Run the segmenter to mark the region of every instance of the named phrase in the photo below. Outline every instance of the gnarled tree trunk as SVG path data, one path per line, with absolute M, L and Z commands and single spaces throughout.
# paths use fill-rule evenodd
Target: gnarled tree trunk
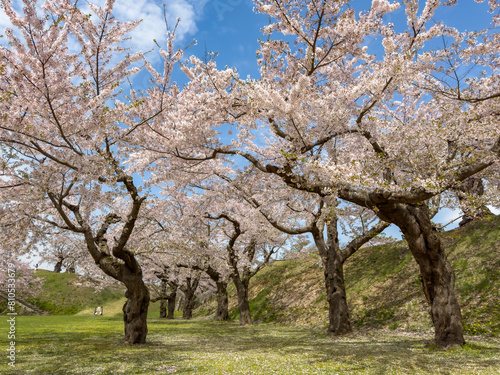
M 238 305 L 240 316 L 239 320 L 241 325 L 251 325 L 252 323 L 248 295 L 249 280 L 242 279 L 237 275 L 233 276 L 233 280 L 236 287 L 238 300 Z
M 408 243 L 409 248 L 420 268 L 424 293 L 430 306 L 430 312 L 435 330 L 435 345 L 445 348 L 457 345 L 463 345 L 465 341 L 463 335 L 462 318 L 454 287 L 455 275 L 445 253 L 439 236 L 433 228 L 431 222 L 428 208 L 426 204 L 387 204 L 378 206 L 378 215 L 384 220 L 396 224 L 402 231 Z
M 55 265 L 53 273 L 59 273 L 63 270 L 62 269 L 64 258 L 61 256 L 58 257 L 58 261 Z
M 343 263 L 340 258 L 335 252 L 329 251 L 323 259 L 323 266 L 327 299 L 329 306 L 329 318 L 328 333 L 332 335 L 342 335 L 351 332 L 352 330 L 347 303 L 343 270 Z
M 184 319 L 192 319 L 192 312 L 194 308 L 195 302 L 195 292 L 198 286 L 199 282 L 199 278 L 192 278 L 187 277 L 185 286 L 182 289 L 184 293 L 183 314 Z
M 175 290 L 171 292 L 171 293 L 167 295 L 167 301 L 168 305 L 167 310 L 167 314 L 166 318 L 169 319 L 174 319 L 174 315 L 176 302 L 176 287 Z
M 217 308 L 215 316 L 215 321 L 226 321 L 230 319 L 229 314 L 228 305 L 227 282 L 217 282 Z
M 325 283 L 326 297 L 329 307 L 329 317 L 328 334 L 333 335 L 343 335 L 352 331 L 347 302 L 346 295 L 343 268 L 344 261 L 341 256 L 338 239 L 337 224 L 337 217 L 331 217 L 327 225 L 328 243 L 327 245 L 323 238 L 322 228 L 314 227 L 312 233 L 319 253 L 322 259 Z
M 155 274 L 157 278 L 161 280 L 161 289 L 159 298 L 155 299 L 155 301 L 160 300 L 160 318 L 174 319 L 174 314 L 177 294 L 178 284 L 171 276 L 172 271 L 170 271 L 170 267 L 164 266 L 162 272 L 156 271 Z
M 124 275 L 124 283 L 127 289 L 125 294 L 127 301 L 122 308 L 125 328 L 125 333 L 124 342 L 130 344 L 140 344 L 145 343 L 148 330 L 147 327 L 147 315 L 150 298 L 150 294 L 148 289 L 142 279 L 142 272 L 138 274 L 129 269 L 130 273 Z

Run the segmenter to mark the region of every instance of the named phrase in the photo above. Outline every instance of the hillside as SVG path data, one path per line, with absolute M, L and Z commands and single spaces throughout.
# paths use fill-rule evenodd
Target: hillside
M 76 274 L 66 273 L 55 273 L 50 271 L 39 269 L 35 275 L 43 281 L 39 291 L 35 297 L 27 297 L 26 301 L 36 306 L 41 310 L 50 314 L 64 315 L 75 314 L 85 309 L 94 309 L 95 306 L 104 305 L 123 298 L 124 294 L 123 288 L 116 285 L 103 288 L 98 288 L 98 281 L 87 278 Z M 5 301 L 0 301 L 0 312 L 4 310 Z M 22 309 L 20 313 L 30 314 L 33 312 Z
M 348 260 L 345 266 L 347 296 L 353 322 L 357 329 L 380 328 L 410 330 L 428 330 L 432 327 L 421 285 L 418 268 L 403 240 L 392 244 L 361 249 Z M 500 238 L 500 215 L 485 220 L 473 222 L 466 226 L 442 234 L 445 248 L 456 274 L 456 288 L 463 313 L 465 333 L 498 336 L 500 332 Z M 316 255 L 312 254 L 307 257 L 276 262 L 263 270 L 251 282 L 250 303 L 254 320 L 264 322 L 290 323 L 324 329 L 327 321 L 326 299 L 323 290 L 323 274 Z M 213 300 L 197 309 L 197 316 L 206 316 L 216 311 Z M 236 298 L 234 288 L 230 288 L 230 304 L 232 316 L 237 317 Z

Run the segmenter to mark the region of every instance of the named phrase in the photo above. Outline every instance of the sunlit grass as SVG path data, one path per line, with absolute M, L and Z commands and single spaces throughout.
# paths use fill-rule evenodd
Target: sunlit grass
M 395 374 L 498 374 L 500 370 L 500 342 L 493 339 L 482 341 L 468 337 L 468 343 L 465 347 L 446 352 L 425 347 L 423 336 L 410 335 L 395 331 L 375 331 L 359 332 L 344 338 L 330 338 L 316 331 L 279 325 L 263 324 L 241 328 L 235 322 L 219 323 L 208 321 L 194 321 L 150 319 L 148 341 L 145 345 L 131 347 L 122 344 L 123 324 L 119 317 L 67 316 L 25 316 L 17 318 L 17 361 L 15 371 L 10 371 L 6 365 L 6 358 L 1 361 L 0 373 L 7 374 L 183 374 Z M 7 324 L 0 324 L 0 337 L 6 337 Z

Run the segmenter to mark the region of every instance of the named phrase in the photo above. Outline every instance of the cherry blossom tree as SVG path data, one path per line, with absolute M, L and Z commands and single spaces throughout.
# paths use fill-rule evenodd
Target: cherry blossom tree
M 215 225 L 200 217 L 198 200 L 188 191 L 184 189 L 178 189 L 176 184 L 175 188 L 163 189 L 161 194 L 169 196 L 153 200 L 153 208 L 145 216 L 144 225 L 140 231 L 140 236 L 136 238 L 136 242 L 140 243 L 141 251 L 141 256 L 147 260 L 146 269 L 154 269 L 153 273 L 161 280 L 164 288 L 168 284 L 171 291 L 155 299 L 168 300 L 170 305 L 170 296 L 174 298 L 178 289 L 184 304 L 187 296 L 191 296 L 190 302 L 194 303 L 194 284 L 198 283 L 200 289 L 211 289 L 210 284 L 200 272 L 207 275 L 216 286 L 218 305 L 215 320 L 225 320 L 229 319 L 227 288 L 230 278 L 230 271 L 225 256 L 225 250 L 215 250 L 222 248 L 221 239 L 213 229 Z M 165 194 L 167 190 L 171 191 Z
M 230 277 L 236 288 L 240 316 L 239 320 L 241 325 L 247 325 L 252 323 L 249 301 L 249 284 L 252 277 L 278 256 L 280 251 L 286 249 L 287 238 L 272 228 L 263 218 L 258 216 L 258 212 L 234 197 L 232 201 L 228 196 L 228 191 L 223 195 L 217 195 L 218 204 L 214 204 L 212 195 L 210 210 L 203 215 L 206 219 L 219 222 L 222 233 L 225 238 L 225 259 L 230 271 Z M 221 198 L 224 203 L 220 202 Z
M 160 318 L 170 319 L 174 319 L 175 307 L 177 296 L 177 291 L 179 287 L 179 282 L 177 277 L 177 273 L 168 266 L 164 265 L 162 271 L 153 271 L 156 277 L 159 279 L 160 283 L 159 288 L 156 282 L 149 286 L 152 293 L 158 295 L 151 299 L 151 302 L 155 302 L 160 301 Z
M 26 260 L 21 259 L 10 252 L 1 248 L 0 251 L 0 282 L 2 294 L 2 297 L 7 296 L 8 287 L 7 286 L 9 278 L 9 270 L 15 275 L 15 292 L 16 298 L 21 298 L 25 299 L 36 295 L 40 288 L 41 279 L 38 279 L 35 271 Z
M 177 267 L 189 268 L 196 271 L 203 271 L 215 284 L 216 290 L 217 306 L 214 318 L 217 321 L 225 321 L 230 319 L 229 312 L 229 302 L 227 290 L 230 281 L 231 271 L 226 262 L 224 262 L 225 255 L 221 245 L 212 242 L 203 244 L 200 254 L 196 262 L 191 261 L 188 264 L 184 263 L 177 263 Z M 210 250 L 209 246 L 216 246 Z
M 229 277 L 230 275 L 226 268 L 226 270 L 219 271 L 208 262 L 203 263 L 205 264 L 191 266 L 193 269 L 202 271 L 206 273 L 215 284 L 216 288 L 217 308 L 214 316 L 214 320 L 219 321 L 225 321 L 230 320 L 229 309 L 229 301 L 227 289 L 230 281 Z
M 201 277 L 200 272 L 193 271 L 192 274 L 185 277 L 182 284 L 181 283 L 180 288 L 184 295 L 182 307 L 183 313 L 182 317 L 185 319 L 191 319 L 193 310 L 195 308 L 196 296 L 196 292 L 200 283 L 200 279 Z
M 382 232 L 389 224 L 376 219 L 371 210 L 344 204 L 342 208 L 339 201 L 335 198 L 325 197 L 321 198 L 315 194 L 290 188 L 283 184 L 277 184 L 266 175 L 262 175 L 253 167 L 248 172 L 233 179 L 222 177 L 229 184 L 228 189 L 233 189 L 254 208 L 259 210 L 269 223 L 277 229 L 289 235 L 299 235 L 308 234 L 312 236 L 323 266 L 326 296 L 329 306 L 329 314 L 328 333 L 332 335 L 342 335 L 352 331 L 346 295 L 343 266 L 346 260 L 360 248 Z M 343 249 L 339 243 L 339 230 L 342 222 L 343 232 L 352 239 Z
M 16 30 L 8 29 L 4 32 L 9 45 L 0 45 L 0 143 L 2 147 L 2 204 L 18 218 L 19 236 L 32 237 L 54 227 L 83 236 L 88 251 L 101 271 L 125 285 L 127 301 L 123 308 L 126 344 L 145 343 L 147 332 L 146 319 L 150 296 L 143 279 L 143 271 L 130 242 L 147 197 L 133 173 L 126 165 L 138 144 L 145 143 L 139 130 L 143 127 L 162 127 L 177 134 L 181 129 L 173 129 L 165 117 L 180 90 L 169 81 L 174 65 L 183 53 L 174 51 L 173 43 L 175 31 L 168 32 L 167 48 L 159 51 L 164 61 L 164 72 L 157 72 L 141 53 L 128 53 L 123 44 L 128 34 L 139 22 L 120 23 L 112 16 L 114 1 L 107 0 L 102 8 L 89 3 L 92 14 L 85 14 L 70 0 L 47 0 L 40 5 L 36 0 L 25 0 L 22 15 L 15 12 L 10 1 L 2 0 L 2 8 Z M 152 77 L 149 88 L 139 91 L 127 88 L 129 78 L 140 70 L 137 64 L 144 66 Z M 17 242 L 16 252 L 26 252 L 25 239 L 12 238 L 11 243 Z
M 261 171 L 298 190 L 313 192 L 322 197 L 336 197 L 372 210 L 379 218 L 400 228 L 420 269 L 435 331 L 435 343 L 441 347 L 464 344 L 461 313 L 454 288 L 454 273 L 446 257 L 439 235 L 434 231 L 426 201 L 444 191 L 457 186 L 469 177 L 497 165 L 500 157 L 498 64 L 499 38 L 493 31 L 463 32 L 436 21 L 436 12 L 441 6 L 439 1 L 429 0 L 422 4 L 416 0 L 390 3 L 386 0 L 374 0 L 368 10 L 358 12 L 345 1 L 255 0 L 257 11 L 269 15 L 272 21 L 263 31 L 266 37 L 261 43 L 258 62 L 261 76 L 258 80 L 240 79 L 234 69 L 218 70 L 214 61 L 192 60 L 184 70 L 191 79 L 190 85 L 203 93 L 203 103 L 210 103 L 209 110 L 197 114 L 198 121 L 207 128 L 207 138 L 218 123 L 220 131 L 234 134 L 232 140 L 209 138 L 204 153 L 185 150 L 176 154 L 184 160 L 206 160 L 224 156 L 241 157 Z M 406 26 L 402 28 L 387 21 L 387 14 L 404 7 Z M 499 22 L 497 1 L 490 0 L 494 24 Z
M 196 162 L 197 167 L 191 166 L 187 167 L 189 177 L 177 176 L 175 187 L 170 188 L 172 201 L 169 205 L 165 200 L 157 204 L 150 231 L 156 234 L 148 236 L 155 245 L 148 248 L 156 248 L 160 252 L 167 253 L 175 259 L 173 263 L 179 267 L 205 273 L 217 287 L 217 298 L 218 304 L 215 319 L 224 321 L 229 318 L 228 307 L 227 286 L 230 280 L 234 282 L 237 292 L 241 325 L 252 324 L 248 296 L 250 279 L 271 261 L 285 252 L 287 237 L 272 227 L 254 208 L 225 186 L 217 175 L 212 174 L 214 169 L 229 171 L 220 165 L 206 164 L 201 166 Z M 168 216 L 162 215 L 167 206 L 170 206 Z
M 66 231 L 64 231 L 57 233 L 46 233 L 46 240 L 42 243 L 45 250 L 37 250 L 34 255 L 40 255 L 40 262 L 46 262 L 54 265 L 54 272 L 58 273 L 62 271 L 63 267 L 65 268 L 67 272 L 75 273 L 77 265 L 80 265 L 82 271 L 84 271 L 88 263 L 93 264 L 89 261 L 90 255 L 86 249 L 86 245 L 82 237 Z M 88 272 L 96 272 L 95 266 L 91 271 Z
M 178 180 L 188 184 L 177 188 L 177 193 L 170 204 L 165 200 L 156 204 L 156 208 L 150 212 L 154 218 L 151 222 L 148 237 L 150 253 L 168 254 L 169 260 L 165 260 L 166 264 L 187 270 L 183 277 L 178 276 L 179 286 L 184 293 L 183 306 L 183 316 L 189 319 L 195 290 L 199 281 L 204 281 L 199 272 L 206 274 L 217 287 L 217 307 L 215 320 L 229 320 L 227 287 L 230 281 L 234 282 L 237 290 L 241 324 L 252 324 L 248 298 L 248 290 L 250 279 L 267 264 L 271 261 L 284 244 L 285 239 L 261 218 L 255 215 L 251 207 L 222 186 L 215 175 L 194 173 L 190 168 L 190 174 L 195 174 L 196 178 L 191 177 L 185 180 L 178 176 Z M 168 216 L 162 214 L 168 209 Z

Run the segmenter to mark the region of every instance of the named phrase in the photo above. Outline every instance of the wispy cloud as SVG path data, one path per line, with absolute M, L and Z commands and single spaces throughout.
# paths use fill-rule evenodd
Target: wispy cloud
M 5 28 L 12 28 L 12 23 L 11 23 L 9 18 L 5 12 L 1 7 L 0 9 L 0 35 L 4 33 Z
M 180 17 L 180 22 L 177 28 L 176 37 L 177 42 L 183 43 L 190 42 L 189 37 L 194 35 L 198 30 L 196 23 L 202 16 L 207 0 L 117 0 L 114 5 L 114 17 L 120 21 L 142 20 L 141 24 L 130 34 L 132 38 L 130 42 L 134 51 L 141 51 L 145 52 L 155 47 L 155 39 L 161 46 L 166 40 L 166 28 L 164 14 L 164 3 L 169 28 L 173 28 Z M 99 6 L 104 6 L 106 0 L 93 0 L 92 3 Z M 83 11 L 91 13 L 90 9 L 84 4 Z
M 132 34 L 132 38 L 131 42 L 135 50 L 141 50 L 145 51 L 154 47 L 154 39 L 156 39 L 160 44 L 166 40 L 166 28 L 164 16 L 164 11 L 162 2 L 151 0 L 120 0 L 115 3 L 115 14 L 116 18 L 123 21 L 134 20 L 143 20 L 137 28 Z M 185 41 L 187 37 L 195 34 L 198 29 L 196 25 L 197 17 L 194 5 L 185 0 L 171 0 L 166 3 L 166 16 L 169 27 L 173 29 L 179 17 L 181 19 L 177 29 L 177 40 L 181 42 Z

